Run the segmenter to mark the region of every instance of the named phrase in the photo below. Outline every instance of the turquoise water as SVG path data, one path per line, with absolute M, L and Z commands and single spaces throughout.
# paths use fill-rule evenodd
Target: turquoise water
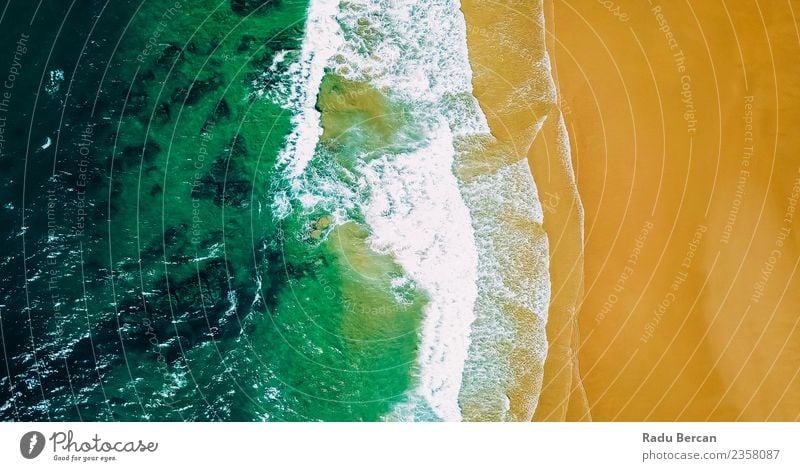
M 64 79 L 36 112 L 49 117 L 63 111 L 63 121 L 42 127 L 38 134 L 56 137 L 54 147 L 28 154 L 28 165 L 44 163 L 39 179 L 28 176 L 26 230 L 19 228 L 20 185 L 5 183 L 5 218 L 16 223 L 4 261 L 2 322 L 10 372 L 0 391 L 0 414 L 4 420 L 379 420 L 411 387 L 424 294 L 409 286 L 397 300 L 389 283 L 402 269 L 388 256 L 375 254 L 365 241 L 368 235 L 355 210 L 350 223 L 333 228 L 328 213 L 297 210 L 279 220 L 272 212 L 274 196 L 286 185 L 276 160 L 292 127 L 293 112 L 285 103 L 286 71 L 299 60 L 307 3 L 303 1 L 266 2 L 255 11 L 246 10 L 261 2 L 203 1 L 186 3 L 167 1 L 92 3 L 96 30 L 85 11 L 54 11 L 38 19 L 33 28 L 50 32 L 61 13 L 89 46 L 77 60 L 73 38 L 55 37 L 60 54 L 39 71 L 63 70 Z M 31 47 L 31 61 L 43 59 L 45 39 L 32 34 L 39 47 Z M 19 270 L 21 237 L 32 256 L 24 270 Z M 13 159 L 7 146 L 3 164 L 17 172 L 24 159 Z M 31 105 L 21 91 L 14 104 L 19 110 Z M 58 195 L 49 214 L 47 190 Z M 25 284 L 27 276 L 28 301 L 19 298 Z M 21 18 L 32 11 L 10 11 Z M 47 267 L 59 267 L 51 277 Z M 23 145 L 13 150 L 23 156 Z
M 541 330 L 549 296 L 546 238 L 541 229 L 541 211 L 526 160 L 497 145 L 472 90 L 464 21 L 458 1 L 310 0 L 157 0 L 108 2 L 87 0 L 78 7 L 14 5 L 0 21 L 5 45 L 21 41 L 25 51 L 7 56 L 9 66 L 21 74 L 7 103 L 0 103 L 0 124 L 4 123 L 0 220 L 7 228 L 0 256 L 0 334 L 4 348 L 0 371 L 0 420 L 200 420 L 253 421 L 498 420 L 511 418 L 509 392 L 540 372 L 547 346 Z M 536 391 L 515 393 L 527 410 L 535 407 Z

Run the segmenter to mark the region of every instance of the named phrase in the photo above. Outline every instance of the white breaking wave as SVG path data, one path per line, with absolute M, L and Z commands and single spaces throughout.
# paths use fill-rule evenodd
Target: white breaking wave
M 426 305 L 419 351 L 420 382 L 418 391 L 439 418 L 446 420 L 461 420 L 458 399 L 464 365 L 469 347 L 470 326 L 474 319 L 474 305 L 477 294 L 477 256 L 469 212 L 461 197 L 457 181 L 452 172 L 454 152 L 452 135 L 445 124 L 432 139 L 429 146 L 412 153 L 380 158 L 370 163 L 363 171 L 365 182 L 371 190 L 371 196 L 364 209 L 366 221 L 372 229 L 371 244 L 377 251 L 391 253 L 409 276 L 430 295 L 430 302 Z
M 277 161 L 290 185 L 276 197 L 273 207 L 278 218 L 290 215 L 295 200 L 306 212 L 322 206 L 334 216 L 334 224 L 344 222 L 348 210 L 359 207 L 370 230 L 370 244 L 375 251 L 391 254 L 413 282 L 429 294 L 420 339 L 417 387 L 387 418 L 416 420 L 432 411 L 438 419 L 455 421 L 463 419 L 459 401 L 462 385 L 491 382 L 503 409 L 508 410 L 508 400 L 503 391 L 512 373 L 501 353 L 515 335 L 513 324 L 504 320 L 501 305 L 510 299 L 535 312 L 545 314 L 550 281 L 538 278 L 528 283 L 501 276 L 504 249 L 518 249 L 517 245 L 497 246 L 497 211 L 485 206 L 518 205 L 518 216 L 541 223 L 541 212 L 531 174 L 521 156 L 504 170 L 465 183 L 458 180 L 452 170 L 461 157 L 455 147 L 456 141 L 474 136 L 490 136 L 489 125 L 472 91 L 465 23 L 458 0 L 347 0 L 311 0 L 300 60 L 289 69 L 291 86 L 288 105 L 294 113 L 294 129 Z M 355 156 L 361 163 L 353 169 L 357 189 L 308 165 L 324 156 L 318 144 L 323 131 L 316 104 L 323 77 L 330 72 L 351 81 L 367 83 L 412 114 L 411 121 L 425 136 L 413 150 L 378 149 Z M 493 373 L 487 375 L 471 366 L 472 379 L 464 380 L 465 368 L 471 349 L 471 325 L 480 317 L 478 340 L 487 357 L 482 367 Z M 539 244 L 530 251 L 533 257 L 545 257 Z M 497 331 L 486 330 L 494 319 Z M 531 238 L 518 234 L 525 242 Z
M 420 0 L 399 2 L 395 0 L 359 0 L 346 2 L 348 6 L 340 11 L 338 19 L 343 29 L 343 61 L 334 65 L 336 72 L 346 78 L 357 81 L 367 81 L 377 88 L 388 91 L 405 101 L 436 115 L 444 116 L 455 136 L 477 133 L 489 134 L 489 126 L 472 92 L 472 76 L 466 41 L 466 28 L 459 0 Z
M 474 303 L 477 293 L 477 255 L 471 220 L 452 169 L 455 156 L 453 136 L 488 132 L 488 126 L 471 91 L 471 73 L 468 61 L 464 20 L 457 1 L 356 1 L 311 0 L 300 61 L 290 69 L 294 86 L 289 102 L 295 112 L 294 130 L 278 160 L 290 182 L 289 194 L 275 200 L 274 206 L 284 218 L 290 212 L 290 200 L 298 201 L 307 211 L 320 204 L 330 209 L 331 203 L 352 190 L 338 182 L 315 178 L 308 165 L 319 151 L 317 147 L 322 130 L 316 104 L 320 86 L 327 69 L 348 80 L 365 82 L 400 103 L 406 104 L 430 138 L 418 150 L 397 154 L 387 150 L 354 172 L 360 173 L 360 190 L 369 197 L 358 203 L 371 230 L 371 244 L 376 251 L 392 254 L 413 281 L 429 294 L 420 338 L 419 385 L 415 394 L 423 398 L 441 420 L 461 420 L 458 398 L 469 341 L 469 328 L 474 318 Z M 342 212 L 333 211 L 336 222 L 342 222 Z
M 293 119 L 293 130 L 288 138 L 286 147 L 279 156 L 279 164 L 288 165 L 288 176 L 292 181 L 301 176 L 307 164 L 313 159 L 316 146 L 322 133 L 320 122 L 320 114 L 315 107 L 318 94 L 329 61 L 343 43 L 340 30 L 335 18 L 338 10 L 339 0 L 311 0 L 307 14 L 306 31 L 299 61 L 293 64 L 289 70 L 292 86 L 289 98 L 289 107 L 295 111 Z
M 405 271 L 429 296 L 420 337 L 419 384 L 414 394 L 421 396 L 439 418 L 450 421 L 462 420 L 458 401 L 470 339 L 470 327 L 475 318 L 478 257 L 470 213 L 462 198 L 459 183 L 453 174 L 455 136 L 489 132 L 488 124 L 471 92 L 471 73 L 466 42 L 466 29 L 459 2 L 450 0 L 386 1 L 360 1 L 348 2 L 338 15 L 345 40 L 335 68 L 337 73 L 349 80 L 366 82 L 411 107 L 430 128 L 428 145 L 409 154 L 386 155 L 372 162 L 363 170 L 370 197 L 364 206 L 366 220 L 372 231 L 371 243 L 376 250 L 392 254 Z M 409 403 L 418 402 L 410 396 Z

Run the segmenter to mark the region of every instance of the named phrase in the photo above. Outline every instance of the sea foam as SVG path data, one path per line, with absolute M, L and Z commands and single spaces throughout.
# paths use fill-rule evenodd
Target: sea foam
M 420 336 L 419 385 L 414 394 L 421 396 L 437 416 L 444 420 L 462 420 L 458 401 L 470 339 L 470 327 L 475 318 L 475 302 L 478 291 L 478 254 L 469 210 L 463 200 L 459 183 L 453 174 L 455 137 L 489 132 L 488 124 L 471 92 L 471 72 L 466 45 L 466 32 L 458 1 L 371 1 L 351 2 L 339 15 L 345 38 L 345 59 L 335 70 L 347 79 L 367 82 L 409 106 L 429 128 L 427 145 L 411 153 L 385 156 L 369 164 L 364 171 L 370 189 L 364 210 L 367 221 L 372 230 L 372 244 L 378 250 L 391 253 L 408 274 L 430 296 Z
M 469 211 L 462 200 L 457 181 L 452 172 L 454 150 L 452 136 L 447 125 L 441 125 L 429 145 L 413 153 L 385 157 L 371 162 L 363 171 L 371 195 L 364 208 L 366 221 L 372 229 L 371 243 L 376 250 L 391 253 L 409 276 L 430 295 L 430 300 L 426 307 L 419 347 L 420 384 L 418 392 L 439 417 L 445 420 L 461 420 L 458 401 L 463 369 L 469 346 L 470 325 L 474 319 L 474 304 L 477 293 L 477 254 L 471 226 Z
M 457 0 L 421 0 L 411 1 L 353 0 L 349 1 L 311 0 L 301 60 L 290 69 L 292 85 L 289 106 L 295 113 L 295 128 L 278 160 L 288 185 L 273 204 L 281 218 L 289 214 L 294 200 L 307 212 L 323 206 L 339 224 L 353 207 L 359 210 L 369 228 L 372 249 L 392 255 L 410 279 L 429 295 L 420 336 L 417 386 L 387 419 L 427 419 L 431 410 L 439 420 L 462 420 L 462 386 L 491 382 L 494 397 L 509 405 L 503 390 L 512 373 L 503 346 L 520 338 L 502 308 L 511 298 L 533 312 L 546 313 L 547 280 L 538 275 L 532 282 L 517 279 L 503 263 L 508 261 L 502 250 L 519 248 L 517 244 L 497 244 L 505 239 L 497 233 L 499 214 L 486 206 L 508 209 L 509 203 L 519 209 L 517 216 L 533 221 L 542 220 L 534 183 L 523 160 L 493 174 L 464 183 L 453 173 L 464 152 L 474 156 L 475 149 L 464 150 L 463 142 L 476 136 L 491 137 L 487 121 L 472 91 L 465 22 Z M 352 169 L 358 189 L 308 165 L 325 154 L 318 145 L 323 132 L 317 107 L 318 93 L 326 72 L 353 82 L 366 83 L 401 106 L 422 132 L 417 147 L 402 152 L 390 147 L 356 155 L 361 162 Z M 484 347 L 471 350 L 486 353 L 485 361 L 477 366 L 475 358 L 464 377 L 472 341 Z M 530 253 L 539 260 L 547 258 L 538 239 Z M 526 234 L 510 234 L 515 240 L 530 241 Z M 477 318 L 480 331 L 471 334 L 471 327 Z M 499 330 L 485 329 L 494 324 Z
M 289 79 L 291 86 L 285 105 L 293 111 L 293 130 L 287 140 L 287 144 L 279 156 L 279 164 L 285 166 L 290 180 L 295 180 L 302 175 L 303 171 L 312 158 L 322 130 L 320 123 L 320 114 L 315 107 L 321 83 L 325 74 L 325 69 L 331 58 L 342 45 L 341 32 L 335 19 L 338 9 L 339 0 L 311 0 L 307 14 L 306 29 L 300 59 L 289 67 Z M 276 60 L 284 61 L 285 54 L 278 54 Z

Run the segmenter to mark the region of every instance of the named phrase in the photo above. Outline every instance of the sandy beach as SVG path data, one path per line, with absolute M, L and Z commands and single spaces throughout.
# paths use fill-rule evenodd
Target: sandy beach
M 792 132 L 800 111 L 797 53 L 800 40 L 790 3 L 756 3 L 644 4 L 632 1 L 571 3 L 559 0 L 544 2 L 546 37 L 541 28 L 538 7 L 464 1 L 476 94 L 498 136 L 526 150 L 545 210 L 545 225 L 551 244 L 553 296 L 547 330 L 550 347 L 536 420 L 797 420 L 800 416 L 799 340 L 797 200 L 800 193 L 800 160 L 797 134 Z M 559 150 L 559 115 L 565 120 L 581 204 L 571 191 L 569 157 Z M 556 108 L 549 99 L 541 59 L 547 45 L 559 90 Z M 498 41 L 517 52 L 498 53 Z M 585 209 L 582 237 L 580 203 Z M 508 105 L 525 102 L 525 110 Z
M 547 26 L 555 41 L 554 65 L 568 124 L 579 189 L 586 210 L 585 261 L 585 297 L 579 317 L 581 371 L 593 420 L 797 420 L 800 413 L 798 326 L 798 242 L 796 209 L 800 178 L 797 134 L 791 131 L 798 119 L 798 35 L 790 3 L 739 3 L 659 4 L 588 2 L 577 5 L 555 0 Z

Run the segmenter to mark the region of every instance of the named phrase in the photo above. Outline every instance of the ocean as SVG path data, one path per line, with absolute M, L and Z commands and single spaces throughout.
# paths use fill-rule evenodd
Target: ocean
M 2 43 L 18 45 L 0 58 L 0 71 L 9 71 L 1 101 L 0 218 L 4 241 L 0 254 L 0 335 L 4 347 L 0 364 L 0 420 L 187 421 L 395 421 L 530 420 L 536 404 L 547 347 L 544 331 L 550 295 L 547 237 L 542 228 L 543 212 L 525 155 L 496 141 L 473 91 L 464 17 L 457 0 L 200 0 L 80 1 L 67 5 L 54 2 L 10 2 L 0 19 Z M 523 397 L 523 407 L 512 408 L 511 397 Z

